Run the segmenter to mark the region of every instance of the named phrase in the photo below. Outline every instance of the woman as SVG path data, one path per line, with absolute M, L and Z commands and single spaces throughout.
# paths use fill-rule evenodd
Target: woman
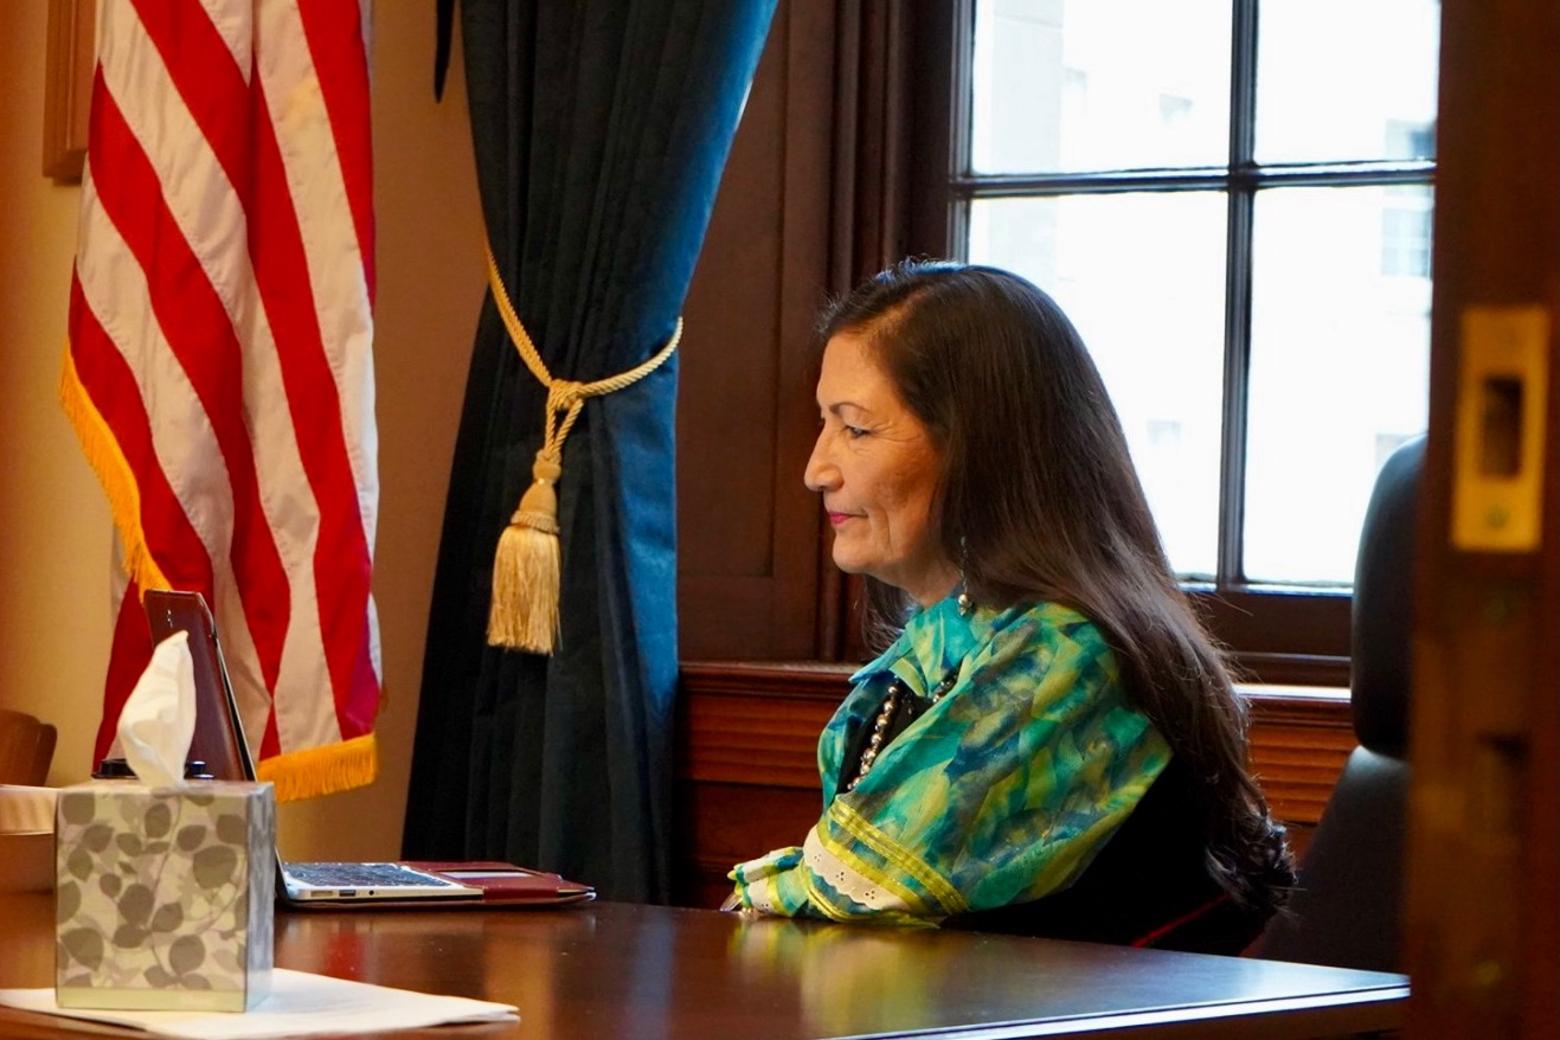
M 826 811 L 803 843 L 737 866 L 730 905 L 772 914 L 977 927 L 1076 938 L 1235 952 L 1254 936 L 1293 880 L 1289 852 L 1245 763 L 1245 717 L 1220 654 L 1201 628 L 1168 565 L 1107 392 L 1075 329 L 1047 295 L 1012 273 L 957 263 L 906 263 L 879 275 L 831 308 L 821 323 L 825 346 L 817 395 L 823 424 L 804 477 L 829 514 L 836 565 L 869 578 L 869 621 L 898 634 L 884 654 L 863 669 L 818 743 Z

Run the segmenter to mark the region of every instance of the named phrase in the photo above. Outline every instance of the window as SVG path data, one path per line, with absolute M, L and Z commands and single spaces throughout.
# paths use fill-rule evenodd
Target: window
M 1079 326 L 1111 391 L 1173 565 L 1187 583 L 1256 615 L 1282 599 L 1286 611 L 1300 601 L 1347 597 L 1361 520 L 1385 448 L 1424 430 L 1427 416 L 1431 218 L 1439 11 L 1437 0 L 1179 0 L 963 0 L 954 64 L 949 233 L 954 254 L 1016 270 L 1051 293 Z M 1283 636 L 1271 636 L 1266 649 L 1285 649 Z

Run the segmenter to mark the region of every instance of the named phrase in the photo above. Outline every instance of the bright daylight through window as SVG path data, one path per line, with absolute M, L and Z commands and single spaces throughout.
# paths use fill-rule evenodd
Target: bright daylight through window
M 1109 385 L 1174 567 L 1187 578 L 1240 585 L 1346 586 L 1351 580 L 1361 521 L 1376 472 L 1393 447 L 1426 428 L 1430 260 L 1439 3 L 1427 0 L 976 0 L 972 57 L 960 66 L 966 106 L 953 224 L 970 260 L 1016 269 L 1053 294 L 1077 323 Z

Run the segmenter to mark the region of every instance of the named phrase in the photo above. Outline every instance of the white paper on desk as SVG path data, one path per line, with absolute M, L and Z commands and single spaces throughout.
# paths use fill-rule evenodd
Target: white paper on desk
M 444 1024 L 518 1020 L 517 1009 L 510 1005 L 464 998 L 433 995 L 278 968 L 273 973 L 270 995 L 252 1010 L 242 1013 L 218 1012 L 137 1011 L 58 1008 L 53 989 L 0 989 L 0 1005 L 98 1022 L 129 1026 L 157 1035 L 198 1040 L 241 1040 L 326 1033 L 361 1033 L 425 1027 Z

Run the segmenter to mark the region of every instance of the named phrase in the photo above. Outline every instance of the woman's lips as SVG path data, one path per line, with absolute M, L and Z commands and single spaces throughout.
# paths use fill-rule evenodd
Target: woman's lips
M 847 521 L 854 518 L 856 514 L 852 514 L 829 511 L 827 516 L 832 526 L 838 527 Z

